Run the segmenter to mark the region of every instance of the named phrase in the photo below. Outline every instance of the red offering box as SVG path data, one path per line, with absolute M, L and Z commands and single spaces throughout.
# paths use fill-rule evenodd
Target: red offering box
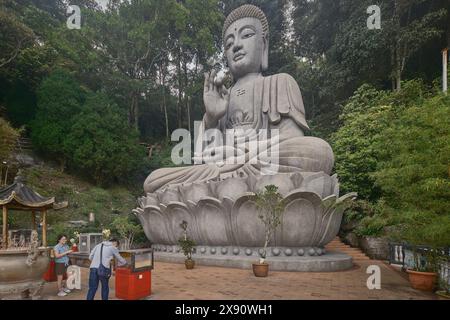
M 120 299 L 127 300 L 137 300 L 151 295 L 151 270 L 136 272 L 133 273 L 130 269 L 126 268 L 117 268 L 115 275 L 115 289 L 116 297 Z

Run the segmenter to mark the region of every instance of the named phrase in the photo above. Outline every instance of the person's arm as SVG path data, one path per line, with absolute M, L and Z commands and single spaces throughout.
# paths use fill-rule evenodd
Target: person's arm
M 64 251 L 66 252 L 59 253 L 58 250 L 55 250 L 55 256 L 56 258 L 60 258 L 67 255 L 68 254 L 73 252 L 72 250 Z
M 118 266 L 123 266 L 127 264 L 127 262 L 120 254 L 117 248 L 113 248 L 113 254 L 116 259 L 118 263 Z
M 98 247 L 99 246 L 95 246 L 93 250 L 91 252 L 89 256 L 89 260 L 92 261 L 93 261 L 95 253 Z

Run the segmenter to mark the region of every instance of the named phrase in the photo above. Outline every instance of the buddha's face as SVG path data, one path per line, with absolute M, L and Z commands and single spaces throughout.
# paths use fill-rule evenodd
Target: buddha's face
M 250 73 L 258 73 L 262 71 L 262 67 L 267 51 L 267 42 L 264 38 L 263 33 L 263 28 L 261 22 L 255 18 L 244 18 L 234 22 L 226 31 L 224 41 L 226 59 L 227 59 L 230 70 L 235 80 L 236 80 Z

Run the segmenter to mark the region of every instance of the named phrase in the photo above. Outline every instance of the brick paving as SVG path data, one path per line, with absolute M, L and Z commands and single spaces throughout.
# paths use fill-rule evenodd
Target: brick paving
M 152 295 L 146 299 L 157 300 L 181 299 L 192 300 L 219 299 L 228 300 L 247 299 L 251 300 L 296 299 L 325 299 L 348 300 L 361 299 L 365 300 L 418 299 L 438 299 L 434 294 L 418 291 L 411 288 L 405 274 L 397 270 L 381 261 L 373 260 L 356 261 L 353 269 L 346 271 L 322 273 L 287 272 L 270 272 L 268 278 L 256 278 L 250 270 L 236 269 L 205 266 L 197 266 L 192 270 L 186 270 L 184 264 L 179 264 L 155 262 L 155 268 L 152 272 Z M 77 290 L 65 297 L 56 297 L 56 283 L 47 283 L 44 289 L 43 299 L 56 300 L 72 300 L 85 299 L 87 291 L 88 269 L 82 268 L 82 290 Z M 367 277 L 366 270 L 369 265 L 378 265 L 381 270 L 381 290 L 369 290 L 366 285 Z M 115 300 L 114 283 L 114 276 L 110 281 L 110 298 Z M 100 300 L 100 287 L 95 298 Z

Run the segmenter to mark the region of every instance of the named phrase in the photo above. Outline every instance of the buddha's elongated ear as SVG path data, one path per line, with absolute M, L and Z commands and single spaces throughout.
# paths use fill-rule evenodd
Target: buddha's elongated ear
M 263 43 L 262 60 L 261 71 L 267 71 L 267 70 L 269 66 L 269 38 L 267 34 L 263 37 Z

